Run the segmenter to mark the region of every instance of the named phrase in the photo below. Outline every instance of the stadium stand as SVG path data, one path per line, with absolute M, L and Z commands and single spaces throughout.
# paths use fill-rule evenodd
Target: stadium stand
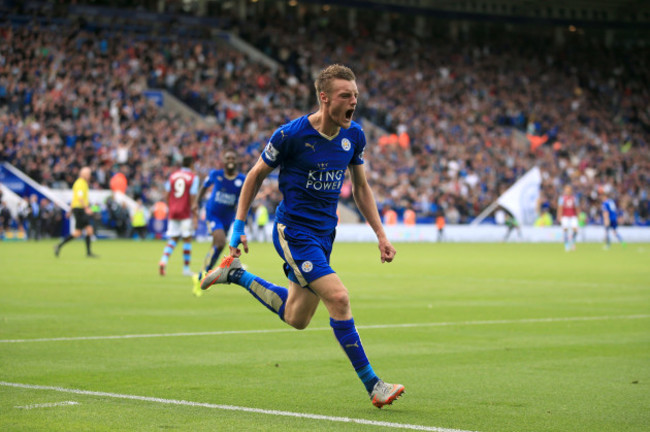
M 91 165 L 97 188 L 108 188 L 112 176 L 121 171 L 128 179 L 127 194 L 150 205 L 162 198 L 164 178 L 185 153 L 194 156 L 199 174 L 217 165 L 220 150 L 233 146 L 241 155 L 244 169 L 252 164 L 275 127 L 315 106 L 311 78 L 325 63 L 342 62 L 356 70 L 362 97 L 357 115 L 369 132 L 370 151 L 366 154 L 379 207 L 390 206 L 400 215 L 411 202 L 420 222 L 430 222 L 442 210 L 450 222 L 468 223 L 531 166 L 539 165 L 544 173 L 542 204 L 554 211 L 562 185 L 572 182 L 593 223 L 599 220 L 598 188 L 615 189 L 624 224 L 648 224 L 650 96 L 647 68 L 650 58 L 648 47 L 618 46 L 613 49 L 575 38 L 560 46 L 545 38 L 506 34 L 456 39 L 433 32 L 425 37 L 413 34 L 405 19 L 388 22 L 371 12 L 359 14 L 352 31 L 347 20 L 331 19 L 327 12 L 268 10 L 242 21 L 233 16 L 182 25 L 181 20 L 154 13 L 131 15 L 120 10 L 94 15 L 80 7 L 47 12 L 16 8 L 4 12 L 0 35 L 0 160 L 9 162 L 40 183 L 53 188 L 69 188 L 80 165 Z M 239 34 L 243 39 L 284 66 L 277 70 L 256 62 L 209 30 L 216 23 Z M 167 89 L 204 117 L 194 122 L 159 107 L 145 95 L 149 88 Z M 280 197 L 271 181 L 263 192 L 273 210 Z M 353 200 L 344 187 L 342 203 Z M 286 26 L 270 25 L 280 19 Z

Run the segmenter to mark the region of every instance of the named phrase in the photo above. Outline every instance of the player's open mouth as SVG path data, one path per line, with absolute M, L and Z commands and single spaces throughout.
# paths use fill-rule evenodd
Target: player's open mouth
M 351 120 L 354 112 L 354 109 L 350 109 L 352 110 L 347 110 L 345 113 L 345 117 L 347 121 Z

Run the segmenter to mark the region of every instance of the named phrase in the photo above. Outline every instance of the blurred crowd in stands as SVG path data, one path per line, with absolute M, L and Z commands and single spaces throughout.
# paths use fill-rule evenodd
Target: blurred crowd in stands
M 410 206 L 423 222 L 443 214 L 449 223 L 468 223 L 530 168 L 538 164 L 544 173 L 540 210 L 554 213 L 563 185 L 572 184 L 591 222 L 599 222 L 598 189 L 613 190 L 622 212 L 622 224 L 648 224 L 650 179 L 650 57 L 648 47 L 606 49 L 570 40 L 561 47 L 543 38 L 496 37 L 486 40 L 453 40 L 447 37 L 417 37 L 408 29 L 360 13 L 353 32 L 345 20 L 328 20 L 318 14 L 285 14 L 280 17 L 269 13 L 240 22 L 232 18 L 230 29 L 283 65 L 277 71 L 255 62 L 222 39 L 201 40 L 153 34 L 137 35 L 76 21 L 69 24 L 0 24 L 0 160 L 9 162 L 40 183 L 55 189 L 70 189 L 81 166 L 89 165 L 94 173 L 91 188 L 109 189 L 111 178 L 119 172 L 127 178 L 127 194 L 150 205 L 164 198 L 164 181 L 185 155 L 193 155 L 200 176 L 220 165 L 220 153 L 228 147 L 238 151 L 244 173 L 254 163 L 274 129 L 285 122 L 316 108 L 312 80 L 317 71 L 331 62 L 345 63 L 356 72 L 361 95 L 355 119 L 363 123 L 368 137 L 366 156 L 371 183 L 380 208 L 393 208 L 401 215 Z M 145 96 L 147 88 L 167 89 L 203 116 L 193 120 L 164 109 Z M 260 196 L 272 212 L 281 198 L 272 180 L 265 184 Z M 348 181 L 341 194 L 344 205 L 353 202 Z
M 0 189 L 0 239 L 5 237 L 5 233 L 11 232 L 13 222 L 20 236 L 26 238 L 37 240 L 42 238 L 59 237 L 62 228 L 63 215 L 58 211 L 53 203 L 46 199 L 40 199 L 35 195 L 23 198 L 15 215 L 10 210 L 3 198 L 3 193 Z
M 242 35 L 261 50 L 273 56 L 302 81 L 308 81 L 322 65 L 336 60 L 354 68 L 362 94 L 359 113 L 396 136 L 407 135 L 409 140 L 371 147 L 369 160 L 373 185 L 380 201 L 403 209 L 411 201 L 420 215 L 442 207 L 451 223 L 470 221 L 528 169 L 538 164 L 545 174 L 539 212 L 548 207 L 554 216 L 558 197 L 564 184 L 572 184 L 592 220 L 599 218 L 598 188 L 615 191 L 625 224 L 648 222 L 650 177 L 650 48 L 617 46 L 607 49 L 601 44 L 572 40 L 558 47 L 548 38 L 509 34 L 478 40 L 452 40 L 448 37 L 421 38 L 414 35 L 409 27 L 389 28 L 380 17 L 358 13 L 354 32 L 345 20 L 324 19 L 322 15 L 267 16 L 241 26 Z M 272 25 L 280 19 L 284 26 Z M 295 38 L 295 32 L 306 37 Z

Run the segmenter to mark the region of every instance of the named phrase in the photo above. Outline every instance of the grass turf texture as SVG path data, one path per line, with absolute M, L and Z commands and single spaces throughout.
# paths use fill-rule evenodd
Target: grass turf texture
M 650 421 L 650 244 L 632 244 L 603 252 L 601 244 L 579 244 L 577 252 L 565 253 L 562 244 L 396 244 L 398 254 L 395 263 L 381 265 L 376 244 L 335 244 L 332 263 L 350 291 L 353 311 L 370 362 L 382 379 L 406 385 L 406 395 L 392 406 L 381 410 L 374 408 L 330 330 L 325 308 L 321 305 L 308 330 L 293 331 L 237 285 L 213 288 L 198 300 L 191 295 L 191 279 L 181 276 L 181 251 L 178 247 L 168 265 L 168 277 L 159 277 L 156 267 L 164 242 L 101 241 L 93 246 L 100 259 L 87 259 L 81 240 L 65 246 L 58 260 L 52 254 L 53 241 L 35 243 L 0 243 L 0 381 L 272 410 L 486 432 L 527 431 L 645 431 Z M 12 387 L 0 384 L 0 429 L 13 431 L 132 430 L 380 431 L 395 428 L 273 415 Z M 280 262 L 270 244 L 254 244 L 243 260 L 251 271 L 279 284 L 284 280 Z M 239 331 L 266 330 L 271 332 L 32 342 L 28 339 Z M 195 242 L 193 258 L 197 270 L 209 245 Z M 75 401 L 75 405 L 25 409 L 20 406 Z

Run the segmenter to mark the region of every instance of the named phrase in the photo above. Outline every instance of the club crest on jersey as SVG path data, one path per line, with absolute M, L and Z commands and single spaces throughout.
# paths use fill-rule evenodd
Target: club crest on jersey
M 311 261 L 305 261 L 301 266 L 301 270 L 306 273 L 308 273 L 312 271 L 313 269 L 313 265 Z
M 265 148 L 264 153 L 269 160 L 275 162 L 279 153 L 277 149 L 271 144 L 270 140 Z
M 343 138 L 341 142 L 341 145 L 344 151 L 349 151 L 351 147 L 351 143 L 347 138 Z
M 242 184 L 242 180 L 240 179 L 236 179 L 234 183 L 234 184 L 236 187 L 240 187 Z

